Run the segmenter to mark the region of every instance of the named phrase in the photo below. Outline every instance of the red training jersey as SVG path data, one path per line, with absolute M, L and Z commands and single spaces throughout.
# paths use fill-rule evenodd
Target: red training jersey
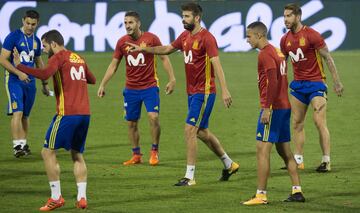
M 194 35 L 191 35 L 191 32 L 187 30 L 182 33 L 176 40 L 171 43 L 173 47 L 182 51 L 183 51 L 184 57 L 186 75 L 187 87 L 187 94 L 193 94 L 198 93 L 205 94 L 216 93 L 215 79 L 214 70 L 212 65 L 209 59 L 218 55 L 218 49 L 216 40 L 212 34 L 205 29 L 202 28 L 199 32 Z
M 133 40 L 131 36 L 127 35 L 120 38 L 117 43 L 115 50 L 113 54 L 113 58 L 120 60 L 125 56 L 126 64 L 126 88 L 131 89 L 145 89 L 156 86 L 159 86 L 157 74 L 157 66 L 156 57 L 154 54 L 142 52 L 129 52 L 130 46 L 125 43 L 126 42 L 133 43 L 143 47 L 150 46 L 161 46 L 162 44 L 157 36 L 149 32 L 144 32 L 137 40 Z
M 47 79 L 51 76 L 53 76 L 54 88 L 57 104 L 57 115 L 89 115 L 90 113 L 89 100 L 87 87 L 87 83 L 95 84 L 96 79 L 89 69 L 83 58 L 76 54 L 68 50 L 62 50 L 49 58 L 47 66 L 43 69 L 30 68 L 20 64 L 17 66 L 20 70 L 43 80 Z
M 260 50 L 258 57 L 258 85 L 260 96 L 260 103 L 262 108 L 281 109 L 291 109 L 288 97 L 288 92 L 287 69 L 286 64 L 285 57 L 281 51 L 270 44 L 267 44 L 264 48 Z
M 295 80 L 322 81 L 326 79 L 324 71 L 321 57 L 319 53 L 319 49 L 324 48 L 326 44 L 322 36 L 318 32 L 307 26 L 303 26 L 303 28 L 299 32 L 295 33 L 288 31 L 282 38 L 280 44 L 281 50 L 287 57 L 290 56 L 293 65 L 294 77 Z

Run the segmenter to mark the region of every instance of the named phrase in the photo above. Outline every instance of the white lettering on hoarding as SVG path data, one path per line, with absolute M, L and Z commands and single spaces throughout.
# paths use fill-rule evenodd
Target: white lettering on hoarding
M 72 38 L 74 42 L 73 50 L 77 51 L 92 50 L 98 52 L 106 51 L 107 45 L 115 49 L 117 41 L 121 36 L 127 34 L 123 22 L 125 11 L 120 11 L 108 18 L 107 9 L 109 4 L 105 2 L 95 3 L 94 22 L 81 24 L 72 22 L 70 18 L 64 14 L 58 13 L 51 16 L 46 24 L 40 26 L 36 35 L 40 36 L 49 29 L 57 29 L 63 34 L 66 46 Z M 283 16 L 277 17 L 273 17 L 273 11 L 267 3 L 259 2 L 252 4 L 246 15 L 245 23 L 242 23 L 242 13 L 238 11 L 220 15 L 212 23 L 208 23 L 209 30 L 215 37 L 218 43 L 218 47 L 226 51 L 247 51 L 252 48 L 247 44 L 245 33 L 247 25 L 254 21 L 261 21 L 269 28 L 270 42 L 278 47 L 281 37 L 286 31 L 284 24 Z M 167 1 L 159 0 L 155 0 L 154 5 L 155 17 L 149 27 L 148 31 L 155 33 L 159 37 L 163 44 L 169 44 L 171 41 L 171 31 L 177 37 L 184 31 L 182 21 L 181 15 L 168 11 Z M 347 28 L 343 20 L 337 17 L 327 17 L 310 26 L 320 33 L 330 32 L 330 36 L 324 39 L 328 46 L 329 50 L 335 50 L 345 41 Z M 11 17 L 16 10 L 23 7 L 36 7 L 37 3 L 33 0 L 28 2 L 8 2 L 4 3 L 0 11 L 0 19 L 2 23 L 0 34 L 0 41 L 4 42 L 5 37 L 10 33 L 10 21 Z M 319 1 L 310 1 L 302 6 L 302 20 L 306 20 L 323 9 L 324 5 Z M 93 46 L 86 47 L 86 39 L 93 36 Z M 201 25 L 206 28 L 205 24 L 203 21 Z M 43 19 L 41 23 L 46 23 Z

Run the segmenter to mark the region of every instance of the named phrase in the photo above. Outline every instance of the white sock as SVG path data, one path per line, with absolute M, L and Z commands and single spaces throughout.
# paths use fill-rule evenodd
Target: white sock
M 297 192 L 302 192 L 301 187 L 302 186 L 292 186 L 292 194 L 296 193 Z
M 21 145 L 20 140 L 13 140 L 13 148 L 19 145 Z
M 299 164 L 303 163 L 303 155 L 300 155 L 296 154 L 295 153 L 294 158 L 297 164 Z
M 60 180 L 56 181 L 50 181 L 49 183 L 51 191 L 51 198 L 55 200 L 58 200 L 60 198 L 61 194 Z
M 225 153 L 222 157 L 221 155 L 221 159 L 224 165 L 225 169 L 229 169 L 230 168 L 233 161 L 231 160 L 229 156 Z
M 87 182 L 79 182 L 78 184 L 77 182 L 77 187 L 78 191 L 77 198 L 78 201 L 82 198 L 88 199 L 86 197 L 86 192 Z
M 323 155 L 322 158 L 322 162 L 330 162 L 330 156 L 328 155 Z
M 256 194 L 265 194 L 266 196 L 267 192 L 266 190 L 260 190 L 258 188 Z
M 27 140 L 25 139 L 19 139 L 18 141 L 20 142 L 21 148 L 24 148 L 25 144 L 26 146 Z
M 187 165 L 187 167 L 185 177 L 186 178 L 193 180 L 194 178 L 195 169 L 195 165 Z

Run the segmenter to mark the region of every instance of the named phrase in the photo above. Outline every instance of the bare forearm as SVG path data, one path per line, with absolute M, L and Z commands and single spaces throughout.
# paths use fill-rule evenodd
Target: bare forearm
M 163 46 L 147 47 L 142 47 L 141 50 L 146 52 L 151 53 L 158 55 L 167 55 L 173 52 L 174 52 L 174 48 L 171 47 L 173 46 L 168 45 L 167 46 Z
M 329 57 L 325 58 L 326 63 L 329 70 L 332 76 L 334 82 L 336 82 L 340 81 L 340 80 L 337 70 L 336 66 L 332 57 L 331 56 L 327 56 Z
M 163 64 L 165 70 L 168 75 L 169 82 L 170 81 L 175 81 L 175 78 L 173 68 L 171 63 L 168 57 L 162 56 L 162 60 Z
M 112 78 L 116 71 L 116 69 L 117 67 L 111 64 L 110 64 L 100 84 L 100 86 L 101 86 L 105 87 L 110 79 Z

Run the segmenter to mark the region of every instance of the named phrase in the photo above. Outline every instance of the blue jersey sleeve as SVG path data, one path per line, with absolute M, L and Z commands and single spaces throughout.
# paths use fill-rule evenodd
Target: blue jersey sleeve
M 15 46 L 15 41 L 18 39 L 16 38 L 17 36 L 15 32 L 11 32 L 5 39 L 3 45 L 2 49 L 3 48 L 7 50 L 12 52 L 12 51 Z

